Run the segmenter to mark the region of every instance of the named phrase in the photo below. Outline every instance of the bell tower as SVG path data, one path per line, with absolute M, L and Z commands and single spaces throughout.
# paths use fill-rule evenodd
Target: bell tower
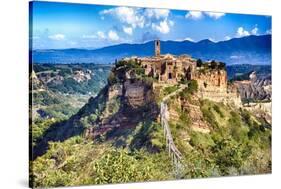
M 160 40 L 158 39 L 156 40 L 155 41 L 155 56 L 158 57 L 160 56 Z

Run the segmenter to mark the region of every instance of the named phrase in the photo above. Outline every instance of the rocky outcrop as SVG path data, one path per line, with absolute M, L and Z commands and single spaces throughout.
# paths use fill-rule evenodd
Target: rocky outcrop
M 136 80 L 134 81 L 126 81 L 124 84 L 124 92 L 125 104 L 133 108 L 137 108 L 143 106 L 152 102 L 153 100 L 153 95 L 152 86 L 147 84 L 144 82 L 140 80 Z
M 34 70 L 32 70 L 32 72 L 30 74 L 30 81 L 29 79 L 30 83 L 30 86 L 32 91 L 37 90 L 41 91 L 44 90 L 45 90 L 44 84 L 43 83 L 37 76 Z
M 183 110 L 184 108 L 185 112 L 187 112 L 191 122 L 191 128 L 194 132 L 195 131 L 203 133 L 209 133 L 210 131 L 209 124 L 205 121 L 200 107 L 200 103 L 198 97 L 196 97 L 195 95 L 191 97 L 191 101 L 194 103 L 191 103 L 187 100 L 185 100 L 181 102 Z
M 236 81 L 233 83 L 237 86 L 240 93 L 242 99 L 257 100 L 261 101 L 262 100 L 271 100 L 272 88 L 271 75 L 263 76 L 258 76 L 257 77 L 256 72 L 253 72 L 249 74 L 249 80 L 237 81 Z
M 153 90 L 152 83 L 146 81 L 142 78 L 137 78 L 132 70 L 127 70 L 125 71 L 120 68 L 112 71 L 112 78 L 116 78 L 115 82 L 109 82 L 105 101 L 105 106 L 98 117 L 97 121 L 93 125 L 87 129 L 85 133 L 87 137 L 94 138 L 102 135 L 107 133 L 107 137 L 116 137 L 117 134 L 114 134 L 123 129 L 136 127 L 141 121 L 146 120 L 156 120 L 159 113 L 159 108 L 156 103 L 154 99 L 154 95 Z
M 235 105 L 239 107 L 242 103 L 241 104 L 241 99 L 236 86 L 234 85 L 229 85 L 227 82 L 227 74 L 225 70 L 215 69 L 213 70 L 209 70 L 205 72 L 198 72 L 196 78 L 198 85 L 198 96 L 202 99 L 208 99 L 217 102 L 222 102 L 226 104 L 230 103 Z
M 73 79 L 79 83 L 82 82 L 86 81 L 91 79 L 92 72 L 90 72 L 92 71 L 87 69 L 86 71 L 80 70 L 74 71 L 74 74 Z

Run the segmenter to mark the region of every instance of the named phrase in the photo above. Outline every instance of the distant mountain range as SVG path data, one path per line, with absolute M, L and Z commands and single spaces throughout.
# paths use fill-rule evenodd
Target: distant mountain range
M 240 38 L 235 38 L 225 41 L 217 42 L 213 42 L 207 39 L 198 42 L 194 42 L 186 40 L 182 41 L 161 41 L 161 54 L 165 54 L 168 53 L 176 55 L 184 54 L 188 54 L 195 58 L 199 58 L 205 60 L 216 60 L 225 62 L 227 64 L 255 64 L 259 65 L 264 64 L 271 64 L 271 35 L 265 35 L 255 36 L 253 35 Z M 105 63 L 113 63 L 115 59 L 119 59 L 130 56 L 154 56 L 154 41 L 150 41 L 142 44 L 127 44 L 127 43 L 110 46 L 97 49 L 65 49 L 33 50 L 32 55 L 33 63 L 98 63 L 96 64 Z

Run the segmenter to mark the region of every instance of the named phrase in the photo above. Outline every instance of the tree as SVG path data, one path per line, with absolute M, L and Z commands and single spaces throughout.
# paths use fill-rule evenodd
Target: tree
M 201 59 L 197 59 L 196 63 L 197 65 L 197 67 L 201 67 L 203 63 Z
M 117 79 L 114 73 L 112 72 L 111 71 L 108 77 L 108 81 L 109 85 L 113 85 L 113 84 L 117 83 Z
M 223 69 L 225 69 L 226 64 L 222 62 L 219 62 L 219 64 L 218 68 L 222 70 Z
M 216 61 L 214 60 L 212 60 L 211 63 L 211 68 L 213 69 L 217 68 L 218 65 Z

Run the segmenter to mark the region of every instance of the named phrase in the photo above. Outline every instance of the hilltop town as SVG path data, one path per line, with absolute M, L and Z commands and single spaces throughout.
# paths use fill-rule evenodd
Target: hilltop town
M 200 59 L 196 60 L 190 56 L 186 55 L 175 56 L 170 54 L 161 55 L 161 47 L 160 40 L 155 40 L 155 56 L 151 57 L 132 57 L 122 59 L 126 62 L 134 61 L 141 66 L 144 70 L 144 75 L 154 78 L 154 86 L 164 85 L 174 85 L 188 81 L 195 80 L 198 85 L 198 97 L 204 99 L 208 99 L 217 102 L 232 103 L 239 107 L 242 105 L 240 95 L 237 86 L 228 83 L 227 78 L 227 73 L 225 67 L 225 63 L 215 61 L 211 61 L 203 63 Z

